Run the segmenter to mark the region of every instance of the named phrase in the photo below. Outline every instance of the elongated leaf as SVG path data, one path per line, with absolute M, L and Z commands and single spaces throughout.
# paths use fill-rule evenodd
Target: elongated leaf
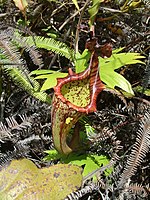
M 88 11 L 90 15 L 89 25 L 91 26 L 91 24 L 92 26 L 95 20 L 96 14 L 97 14 L 99 9 L 100 3 L 104 1 L 105 0 L 92 0 L 93 5 L 92 5 Z
M 138 59 L 144 58 L 144 56 L 142 56 L 138 53 L 118 53 L 118 54 L 113 52 L 112 56 L 110 58 L 106 58 L 104 59 L 99 57 L 99 60 L 102 67 L 103 68 L 107 67 L 109 65 L 110 68 L 114 70 L 119 68 L 125 65 L 136 64 L 138 63 L 145 64 L 145 63 Z
M 38 169 L 30 160 L 26 159 L 20 160 L 13 160 L 9 166 L 3 169 L 0 173 L 0 199 L 14 200 L 19 199 L 23 200 L 30 199 L 34 200 L 38 199 L 41 200 L 56 199 L 63 200 L 67 195 L 76 190 L 81 186 L 82 178 L 81 172 L 81 168 L 77 166 L 65 164 L 60 164 L 56 165 L 46 168 Z
M 55 73 L 57 72 L 53 70 L 49 70 L 42 69 L 38 70 L 35 70 L 30 73 L 30 75 L 37 75 L 50 74 Z
M 49 89 L 55 87 L 57 83 L 57 78 L 62 78 L 67 76 L 69 74 L 65 73 L 56 73 L 58 74 L 54 73 L 56 74 L 50 75 L 49 76 L 45 82 L 44 83 L 41 89 L 41 91 Z
M 117 49 L 114 49 L 112 52 L 112 54 L 115 54 L 120 52 L 126 47 L 121 47 Z

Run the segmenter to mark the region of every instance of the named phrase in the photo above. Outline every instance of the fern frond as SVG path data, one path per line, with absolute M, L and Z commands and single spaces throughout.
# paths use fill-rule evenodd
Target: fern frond
M 14 150 L 11 152 L 12 151 L 7 151 L 4 155 L 4 152 L 1 156 L 0 154 L 0 170 L 11 161 L 11 160 L 16 159 L 22 158 L 27 156 L 30 151 L 29 148 L 25 147 L 27 146 L 22 146 L 21 144 L 16 146 L 15 146 Z
M 6 72 L 11 76 L 14 81 L 15 82 L 19 85 L 30 94 L 34 97 L 40 100 L 49 104 L 51 104 L 51 100 L 50 97 L 44 92 L 38 90 L 40 90 L 40 86 L 38 82 L 29 76 L 29 71 L 28 73 L 27 69 L 23 68 L 23 67 L 21 68 L 9 66 L 10 67 L 6 66 L 5 66 L 3 67 Z M 33 83 L 33 87 L 32 85 Z
M 15 61 L 16 64 L 16 56 L 19 60 L 21 59 L 21 55 L 19 51 L 18 52 L 18 47 L 24 48 L 25 51 L 29 52 L 29 54 L 34 64 L 40 67 L 40 69 L 43 65 L 43 62 L 41 58 L 41 56 L 36 48 L 37 47 L 33 44 L 34 45 L 29 45 L 26 41 L 27 39 L 20 34 L 14 29 L 10 28 L 6 30 L 1 32 L 0 35 L 1 40 L 0 41 L 0 48 L 4 49 L 4 53 L 11 61 Z M 15 60 L 10 58 L 15 58 Z
M 11 137 L 11 132 L 10 131 L 6 126 L 6 125 L 1 122 L 0 123 L 0 142 L 3 142 L 3 140 L 7 140 L 6 139 Z
M 27 42 L 27 38 L 22 36 L 18 33 L 15 32 L 11 37 L 12 37 L 14 43 L 15 42 L 19 47 L 24 48 L 25 51 L 30 53 L 29 54 L 29 55 L 35 65 L 39 66 L 41 68 L 43 65 L 43 61 L 40 54 L 36 48 L 35 44 L 33 42 L 33 45 L 31 45 Z
M 28 117 L 24 115 L 20 115 L 20 119 L 23 121 L 19 124 L 14 117 L 15 116 L 11 116 L 11 117 L 5 119 L 6 123 L 4 123 L 0 122 L 0 141 L 2 142 L 8 139 L 10 139 L 14 137 L 13 130 L 21 130 L 21 131 L 27 128 L 27 127 L 31 127 L 30 118 L 28 118 Z M 16 137 L 16 133 L 15 131 L 15 135 Z
M 144 197 L 148 196 L 148 192 L 150 192 L 150 188 L 148 187 L 143 187 L 142 185 L 136 184 L 130 184 L 129 186 L 124 189 L 130 191 L 131 191 L 131 192 L 136 194 L 141 195 Z
M 30 35 L 29 37 L 25 38 L 27 39 L 26 41 L 29 45 L 33 46 L 35 41 L 35 43 L 38 48 L 42 48 L 53 51 L 54 52 L 62 56 L 64 56 L 69 59 L 73 61 L 74 59 L 74 50 L 70 48 L 64 43 L 60 41 L 58 41 L 52 38 L 46 38 L 38 36 L 34 36 L 34 42 L 33 39 Z
M 22 61 L 20 53 L 17 48 L 17 47 L 10 42 L 8 38 L 8 40 L 4 40 L 3 38 L 1 39 L 0 40 L 0 49 L 1 49 L 3 54 L 4 54 L 6 58 L 10 60 L 12 62 L 20 64 L 24 64 L 23 59 Z
M 99 186 L 93 183 L 89 184 L 91 185 L 84 186 L 86 187 L 79 189 L 81 190 L 75 191 L 73 192 L 68 195 L 65 199 L 66 200 L 78 200 L 88 194 L 91 194 L 93 190 L 94 191 L 98 191 L 99 190 Z
M 17 44 L 16 46 L 12 43 L 11 39 L 13 38 L 12 33 L 13 32 L 8 32 L 8 35 L 5 36 L 4 33 L 1 33 L 0 36 L 1 36 L 0 43 L 0 48 L 2 53 L 0 55 L 4 54 L 4 60 L 3 58 L 2 60 L 2 64 L 6 62 L 8 61 L 9 62 L 11 62 L 19 64 L 15 66 L 11 65 L 4 65 L 3 68 L 12 78 L 12 79 L 31 95 L 40 100 L 46 102 L 50 104 L 52 102 L 51 101 L 47 94 L 39 91 L 40 86 L 38 82 L 29 76 L 29 72 L 28 71 L 25 67 L 25 63 L 21 57 L 21 55 L 19 51 L 18 52 Z M 30 51 L 30 55 L 32 56 L 33 63 L 34 61 L 37 65 L 41 66 L 41 61 L 38 55 L 33 46 L 32 46 Z M 23 45 L 28 51 L 29 49 L 29 48 L 26 44 L 24 39 Z M 21 67 L 19 66 L 22 65 Z
M 136 141 L 131 151 L 131 154 L 128 160 L 124 170 L 121 176 L 119 184 L 120 186 L 124 185 L 124 183 L 128 181 L 131 177 L 135 173 L 137 168 L 141 163 L 143 159 L 146 155 L 146 154 L 149 150 L 150 146 L 150 113 L 147 112 L 144 116 L 144 117 L 141 122 L 139 128 L 137 136 Z
M 35 48 L 34 46 L 30 47 L 25 49 L 29 51 L 29 54 L 34 64 L 40 67 L 40 68 L 44 65 L 42 59 L 41 60 L 41 55 L 39 53 Z

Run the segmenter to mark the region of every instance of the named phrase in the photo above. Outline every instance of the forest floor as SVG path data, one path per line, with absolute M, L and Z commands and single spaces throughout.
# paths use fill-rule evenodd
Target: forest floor
M 117 71 L 126 78 L 131 84 L 136 95 L 132 97 L 123 97 L 123 100 L 113 93 L 106 91 L 100 93 L 97 100 L 97 111 L 87 116 L 87 122 L 95 129 L 98 134 L 102 134 L 105 140 L 94 141 L 91 145 L 88 151 L 99 155 L 102 153 L 110 159 L 118 145 L 114 144 L 117 140 L 121 146 L 117 153 L 120 158 L 117 162 L 113 172 L 114 174 L 112 188 L 116 186 L 118 179 L 131 152 L 131 149 L 135 142 L 139 128 L 145 126 L 140 124 L 145 115 L 150 119 L 150 87 L 150 14 L 150 2 L 145 0 L 137 1 L 102 1 L 95 22 L 95 34 L 98 39 L 99 44 L 111 43 L 114 49 L 124 47 L 124 52 L 137 52 L 146 57 L 141 61 L 145 62 L 145 65 L 139 63 L 134 65 L 124 66 Z M 1 104 L 0 111 L 1 115 L 0 118 L 1 122 L 0 127 L 0 163 L 1 169 L 10 160 L 25 157 L 31 159 L 40 167 L 56 164 L 55 162 L 45 162 L 42 160 L 46 155 L 43 151 L 54 148 L 51 131 L 51 106 L 34 98 L 13 82 L 11 78 L 4 72 L 0 68 L 1 74 L 0 86 Z M 26 12 L 21 12 L 12 1 L 0 1 L 0 32 L 12 28 L 20 29 L 24 35 L 51 37 L 64 42 L 70 47 L 74 49 L 78 38 L 78 48 L 81 53 L 84 50 L 86 41 L 89 37 L 89 15 L 88 10 L 91 5 L 89 1 L 82 15 L 81 21 L 79 21 L 81 14 L 76 8 L 73 1 L 42 1 L 39 0 L 35 1 L 29 1 Z M 44 64 L 42 69 L 62 70 L 66 72 L 72 63 L 67 59 L 47 50 L 39 49 Z M 140 187 L 147 187 L 150 182 L 150 154 L 146 153 L 141 164 L 131 179 L 131 183 L 140 185 L 134 188 L 137 192 Z M 102 193 L 106 199 L 118 199 L 111 196 L 113 192 L 117 196 L 113 190 L 106 195 L 105 188 L 97 189 L 96 187 L 81 196 L 77 195 L 76 199 L 85 200 L 102 199 Z M 148 196 L 144 197 L 139 196 L 136 192 L 123 199 L 148 199 Z M 28 64 L 28 68 L 30 72 L 39 68 L 29 60 Z M 85 4 L 85 1 L 78 1 L 81 11 Z M 5 130 L 11 137 L 3 137 L 4 127 L 5 125 Z M 51 96 L 54 94 L 52 89 L 46 92 Z M 76 37 L 77 29 L 79 30 L 79 38 Z M 28 54 L 23 55 L 28 60 Z M 89 184 L 88 181 L 82 189 Z M 111 139 L 113 135 L 116 139 Z M 102 177 L 102 182 L 106 182 Z M 110 133 L 106 133 L 108 129 Z

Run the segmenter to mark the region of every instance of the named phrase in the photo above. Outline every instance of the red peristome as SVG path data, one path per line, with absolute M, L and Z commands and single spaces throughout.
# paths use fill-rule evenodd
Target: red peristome
M 89 66 L 85 71 L 78 74 L 73 73 L 71 69 L 69 69 L 69 74 L 67 77 L 63 78 L 58 78 L 57 80 L 58 82 L 56 87 L 54 87 L 55 94 L 62 102 L 66 103 L 69 107 L 74 109 L 80 112 L 89 114 L 87 113 L 95 112 L 96 110 L 96 100 L 98 95 L 105 87 L 103 83 L 101 82 L 99 74 L 98 65 L 98 57 L 96 52 L 92 52 L 94 53 L 92 54 Z M 90 92 L 90 104 L 85 107 L 80 107 L 75 105 L 66 99 L 61 93 L 61 89 L 63 85 L 69 82 L 81 80 L 88 78 L 89 76 Z

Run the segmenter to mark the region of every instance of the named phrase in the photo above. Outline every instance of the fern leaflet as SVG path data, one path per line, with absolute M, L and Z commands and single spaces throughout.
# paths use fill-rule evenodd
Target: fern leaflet
M 34 42 L 33 39 L 30 35 L 29 37 L 25 38 L 27 39 L 26 42 L 32 46 L 32 44 L 33 46 L 35 41 L 35 43 L 38 48 L 42 48 L 53 51 L 54 52 L 62 56 L 64 56 L 69 59 L 73 61 L 74 60 L 73 56 L 74 58 L 74 50 L 73 50 L 66 45 L 65 43 L 58 41 L 57 41 L 52 38 L 46 38 L 38 36 L 34 36 Z
M 136 171 L 137 168 L 141 163 L 146 154 L 149 150 L 150 146 L 150 113 L 147 112 L 142 120 L 140 124 L 140 128 L 139 128 L 137 136 L 136 141 L 132 149 L 130 157 L 127 162 L 126 166 L 121 176 L 121 178 L 119 184 L 120 186 L 124 185 L 125 181 L 126 183 Z

